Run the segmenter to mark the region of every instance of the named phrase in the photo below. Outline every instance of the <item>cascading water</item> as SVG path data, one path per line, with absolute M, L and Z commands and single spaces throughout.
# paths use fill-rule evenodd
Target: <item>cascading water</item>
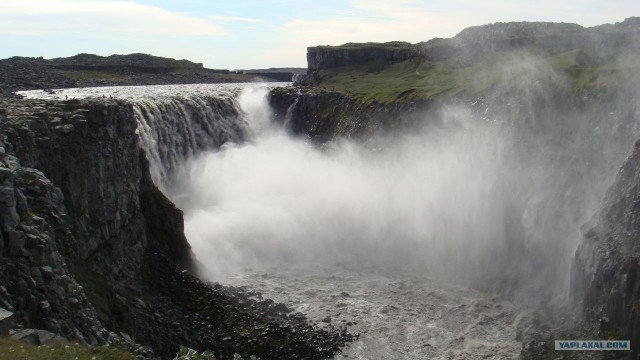
M 118 88 L 59 92 L 55 96 L 109 95 L 131 100 L 140 125 L 138 131 L 149 158 L 154 179 L 185 213 L 185 231 L 207 278 L 234 285 L 246 285 L 311 316 L 321 326 L 349 326 L 363 336 L 345 351 L 349 357 L 367 359 L 477 358 L 481 357 L 516 358 L 520 351 L 513 324 L 519 319 L 513 306 L 472 289 L 478 287 L 512 295 L 518 304 L 523 298 L 539 301 L 562 293 L 567 286 L 568 264 L 577 243 L 580 226 L 590 215 L 638 134 L 636 99 L 583 105 L 581 110 L 559 105 L 573 102 L 563 97 L 564 80 L 539 63 L 517 59 L 507 69 L 509 73 L 497 90 L 471 105 L 448 105 L 430 113 L 416 131 L 384 135 L 361 142 L 336 140 L 321 149 L 271 123 L 266 88 L 253 85 Z
M 246 135 L 242 117 L 238 110 L 238 105 L 233 97 L 223 96 L 187 96 L 180 98 L 143 99 L 133 104 L 135 114 L 139 124 L 138 132 L 142 140 L 141 142 L 150 160 L 151 172 L 155 182 L 164 186 L 169 186 L 170 176 L 176 176 L 183 163 L 187 160 L 206 150 L 215 149 L 226 142 L 237 142 L 243 140 Z

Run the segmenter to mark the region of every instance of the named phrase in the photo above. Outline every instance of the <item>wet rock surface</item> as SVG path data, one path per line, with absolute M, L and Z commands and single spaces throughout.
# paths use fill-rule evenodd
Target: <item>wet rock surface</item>
M 640 232 L 640 224 L 638 220 L 638 211 L 640 207 L 640 142 L 637 142 L 631 154 L 620 169 L 615 182 L 609 190 L 598 213 L 583 228 L 584 237 L 575 255 L 572 271 L 571 293 L 573 302 L 581 308 L 585 316 L 596 324 L 598 332 L 603 338 L 631 340 L 632 344 L 640 342 L 640 311 L 637 305 L 640 300 L 640 269 L 638 239 Z M 632 346 L 632 353 L 637 354 L 639 348 Z
M 438 105 L 431 101 L 422 101 L 400 102 L 389 104 L 367 103 L 343 93 L 327 91 L 318 91 L 314 89 L 301 87 L 290 87 L 288 88 L 277 88 L 271 92 L 270 103 L 274 110 L 277 121 L 284 123 L 294 134 L 307 136 L 318 143 L 325 143 L 337 137 L 350 138 L 363 138 L 387 131 L 396 131 L 404 127 L 416 125 L 428 109 L 434 110 Z

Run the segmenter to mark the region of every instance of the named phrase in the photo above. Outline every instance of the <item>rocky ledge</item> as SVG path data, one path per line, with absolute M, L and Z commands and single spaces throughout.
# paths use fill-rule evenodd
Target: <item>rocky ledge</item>
M 293 359 L 312 359 L 332 357 L 351 337 L 344 330 L 326 331 L 311 327 L 302 314 L 293 314 L 284 306 L 262 298 L 258 295 L 203 282 L 191 274 L 192 262 L 190 248 L 184 236 L 182 213 L 154 186 L 149 173 L 149 165 L 135 133 L 137 127 L 131 103 L 114 100 L 76 100 L 59 102 L 16 100 L 3 100 L 0 104 L 0 271 L 0 306 L 16 313 L 16 322 L 19 327 L 44 329 L 85 345 L 125 344 L 144 357 L 172 357 L 181 345 L 200 350 L 210 349 L 219 357 L 228 358 L 237 353 L 268 358 Z

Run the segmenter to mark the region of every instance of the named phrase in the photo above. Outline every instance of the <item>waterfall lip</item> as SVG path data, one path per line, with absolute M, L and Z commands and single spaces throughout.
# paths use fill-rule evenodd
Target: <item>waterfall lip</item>
M 153 181 L 165 194 L 173 187 L 174 179 L 188 175 L 181 169 L 184 163 L 203 152 L 217 149 L 227 142 L 242 142 L 250 138 L 255 126 L 249 123 L 240 98 L 246 89 L 262 89 L 266 91 L 273 88 L 292 86 L 290 82 L 257 82 L 251 83 L 178 84 L 164 85 L 117 86 L 44 90 L 33 90 L 16 92 L 28 99 L 41 99 L 55 101 L 63 101 L 73 99 L 90 99 L 119 100 L 131 103 L 138 126 L 135 132 L 147 157 Z
M 233 94 L 237 95 L 240 91 L 248 86 L 264 87 L 268 88 L 293 86 L 291 82 L 258 82 L 254 83 L 225 83 L 203 84 L 182 84 L 160 85 L 115 86 L 76 88 L 56 89 L 52 92 L 44 90 L 35 90 L 19 91 L 15 93 L 31 99 L 63 100 L 89 98 L 104 98 L 126 100 L 134 101 L 144 99 L 172 98 L 185 96 L 219 94 Z

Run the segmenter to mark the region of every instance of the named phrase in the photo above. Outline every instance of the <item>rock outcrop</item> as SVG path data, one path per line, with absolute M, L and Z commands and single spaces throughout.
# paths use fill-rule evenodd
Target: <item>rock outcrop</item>
M 426 112 L 436 110 L 438 101 L 425 101 L 399 102 L 385 105 L 374 103 L 367 103 L 343 93 L 337 92 L 316 91 L 312 89 L 298 88 L 278 88 L 270 93 L 270 103 L 275 113 L 275 117 L 277 121 L 284 124 L 293 134 L 306 136 L 312 139 L 317 143 L 323 143 L 337 137 L 348 138 L 362 138 L 381 132 L 396 130 L 416 125 Z
M 403 42 L 390 42 L 386 43 L 350 43 L 340 46 L 326 46 L 308 47 L 307 54 L 308 70 L 311 72 L 322 69 L 353 65 L 370 61 L 403 61 L 420 55 L 414 46 L 409 43 Z
M 627 339 L 636 345 L 640 339 L 640 274 L 640 142 L 638 142 L 620 170 L 614 183 L 608 192 L 600 210 L 583 228 L 584 238 L 576 252 L 572 270 L 571 293 L 574 303 L 580 307 L 587 318 L 599 324 L 599 329 L 603 337 L 617 339 Z M 638 347 L 632 345 L 632 351 L 638 354 Z
M 188 245 L 179 226 L 168 234 L 172 239 L 149 236 L 157 219 L 145 219 L 144 208 L 151 201 L 169 203 L 152 183 L 148 171 L 148 164 L 135 135 L 136 126 L 131 105 L 120 102 L 101 103 L 71 101 L 59 104 L 35 101 L 6 103 L 1 130 L 4 149 L 3 204 L 2 228 L 4 237 L 2 292 L 3 305 L 15 311 L 20 325 L 46 329 L 74 340 L 93 345 L 117 342 L 129 336 L 115 334 L 114 330 L 132 332 L 131 322 L 137 318 L 131 310 L 141 296 L 145 254 L 151 251 L 172 252 L 173 263 L 185 266 L 190 262 Z M 162 212 L 166 225 L 182 224 L 181 212 L 174 208 Z

